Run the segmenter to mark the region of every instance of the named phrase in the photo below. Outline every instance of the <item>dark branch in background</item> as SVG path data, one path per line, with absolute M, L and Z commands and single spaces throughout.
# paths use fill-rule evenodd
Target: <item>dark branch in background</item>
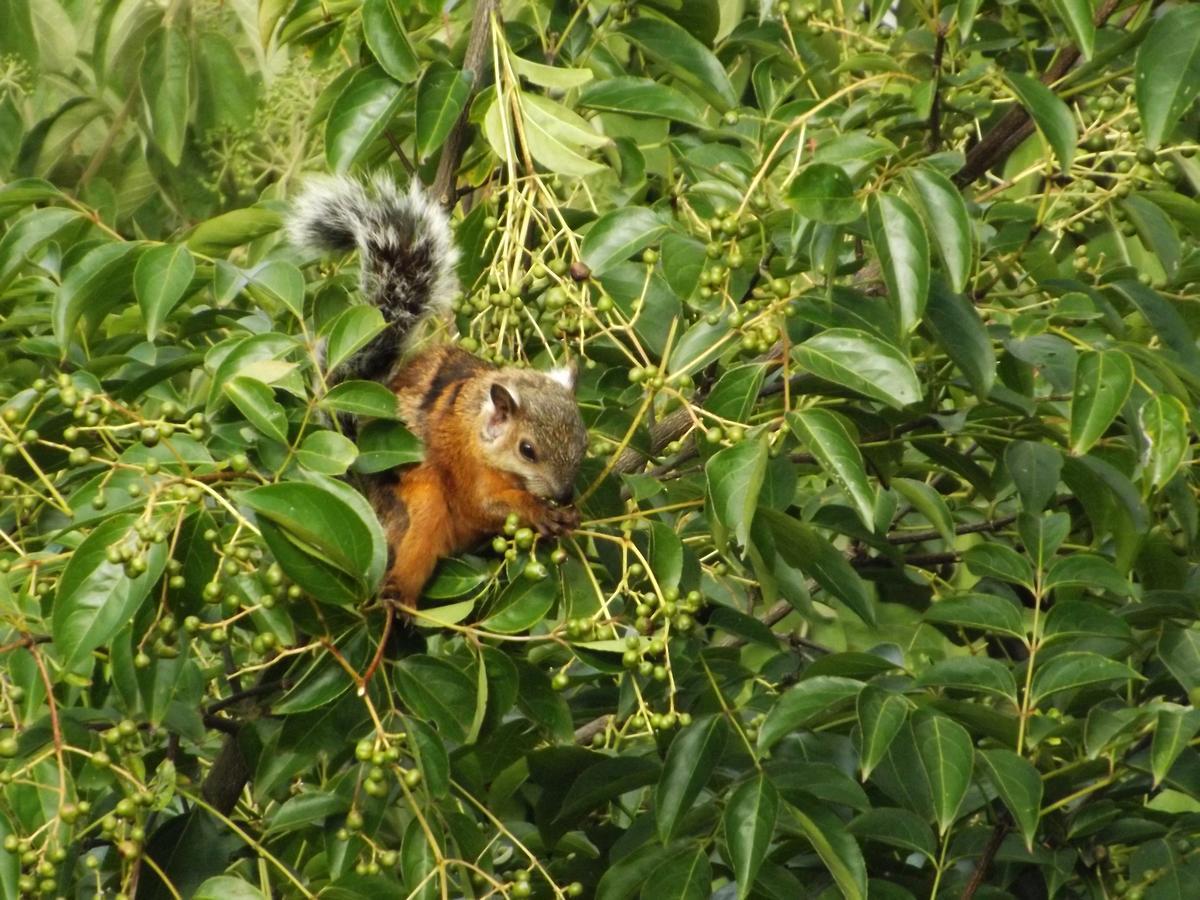
M 485 64 L 491 42 L 491 19 L 498 7 L 498 0 L 479 0 L 475 10 L 463 63 L 463 70 L 471 81 L 467 100 L 461 113 L 445 144 L 431 189 L 434 197 L 445 206 L 451 206 L 456 199 L 454 187 L 456 174 L 467 146 L 468 118 L 471 104 L 478 90 L 484 86 L 490 68 Z
M 969 880 L 960 896 L 960 900 L 972 900 L 977 891 L 982 884 L 987 872 L 1009 829 L 1006 813 L 1001 812 L 993 830 L 978 860 Z
M 936 42 L 932 62 L 932 73 L 933 87 L 930 113 L 928 123 L 928 149 L 932 152 L 936 152 L 939 148 L 941 141 L 941 83 L 942 65 L 946 40 L 946 25 L 940 22 L 936 25 Z
M 959 187 L 969 185 L 995 166 L 1002 163 L 1034 130 L 1033 121 L 1022 105 L 1016 102 L 967 154 L 964 166 L 952 178 Z M 1060 51 L 1040 79 L 1043 83 L 1049 85 L 1063 77 L 1079 60 L 1081 52 L 1077 47 L 1072 46 Z M 1097 27 L 1103 25 L 1116 10 L 1122 0 L 1104 0 L 1095 13 L 1094 20 Z

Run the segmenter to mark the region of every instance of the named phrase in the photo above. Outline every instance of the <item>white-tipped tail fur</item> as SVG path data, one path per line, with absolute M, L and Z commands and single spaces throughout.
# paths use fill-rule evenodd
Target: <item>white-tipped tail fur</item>
M 320 176 L 307 181 L 288 218 L 287 229 L 291 242 L 303 249 L 342 253 L 356 248 L 360 256 L 360 288 L 366 300 L 381 310 L 388 328 L 340 367 L 336 377 L 386 380 L 400 357 L 405 340 L 423 316 L 446 309 L 458 288 L 455 268 L 458 258 L 447 215 L 414 179 L 404 192 L 387 176 L 379 173 L 367 184 L 345 176 Z

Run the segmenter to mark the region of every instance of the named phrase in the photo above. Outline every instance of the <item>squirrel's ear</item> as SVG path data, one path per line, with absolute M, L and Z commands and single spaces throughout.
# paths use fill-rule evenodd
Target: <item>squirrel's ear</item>
M 547 373 L 550 378 L 557 382 L 570 391 L 575 391 L 578 373 L 578 365 L 577 360 L 573 359 L 565 365 L 553 368 Z
M 518 402 L 514 393 L 500 383 L 496 382 L 490 386 L 490 397 L 493 407 L 493 420 L 495 424 L 500 424 L 513 416 L 517 410 Z

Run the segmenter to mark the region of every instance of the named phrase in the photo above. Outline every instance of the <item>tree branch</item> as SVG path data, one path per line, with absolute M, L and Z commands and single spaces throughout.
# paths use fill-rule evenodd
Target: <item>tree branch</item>
M 457 171 L 467 146 L 468 117 L 471 103 L 479 89 L 484 86 L 488 72 L 486 64 L 487 52 L 491 42 L 491 20 L 493 13 L 498 13 L 498 0 L 478 0 L 471 26 L 463 62 L 463 70 L 471 81 L 466 103 L 444 146 L 435 177 L 431 189 L 433 195 L 446 207 L 452 206 L 456 198 L 453 188 Z
M 968 153 L 963 167 L 952 178 L 959 187 L 969 185 L 993 167 L 1002 163 L 1034 130 L 1033 121 L 1023 106 L 1015 103 Z M 1063 77 L 1079 60 L 1082 51 L 1071 45 L 1056 56 L 1041 78 L 1042 83 L 1049 85 Z M 1094 21 L 1097 27 L 1103 25 L 1116 10 L 1122 0 L 1105 0 L 1095 12 Z

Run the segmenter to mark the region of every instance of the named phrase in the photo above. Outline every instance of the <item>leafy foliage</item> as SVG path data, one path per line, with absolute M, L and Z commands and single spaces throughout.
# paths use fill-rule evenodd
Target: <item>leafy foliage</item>
M 1200 531 L 1190 422 L 1200 396 L 1197 114 L 1200 8 L 1155 0 L 1029 0 L 1023 3 L 680 0 L 444 4 L 393 0 L 0 1 L 0 896 L 371 897 L 1187 897 L 1200 873 L 1200 601 L 1195 564 Z M 282 215 L 304 172 L 410 171 L 455 204 L 463 293 L 441 335 L 484 357 L 544 366 L 569 354 L 583 361 L 579 396 L 592 439 L 580 485 L 583 527 L 554 545 L 517 526 L 466 557 L 445 561 L 375 677 L 360 678 L 383 635 L 379 590 L 389 553 L 360 478 L 421 458 L 381 385 L 329 382 L 330 368 L 378 333 L 380 316 L 356 301 L 353 260 L 316 265 L 282 239 Z M 353 442 L 341 430 L 345 414 L 366 420 Z

